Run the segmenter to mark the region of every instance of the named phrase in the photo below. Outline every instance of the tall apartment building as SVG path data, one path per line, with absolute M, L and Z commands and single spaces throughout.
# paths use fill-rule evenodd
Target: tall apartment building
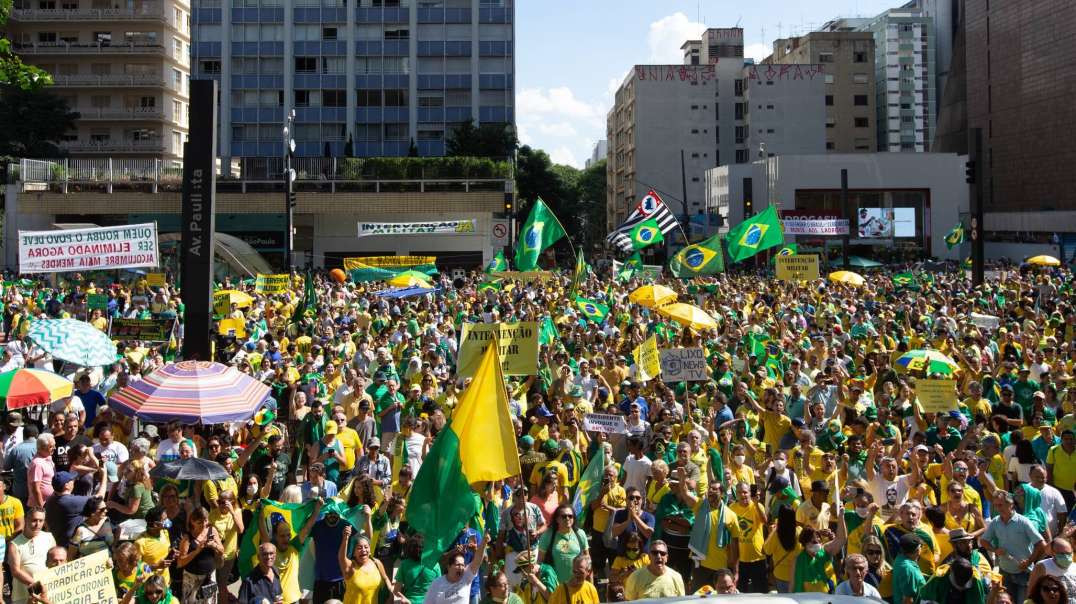
M 74 130 L 65 136 L 60 146 L 73 156 L 149 157 L 166 160 L 180 159 L 188 128 L 188 111 L 190 31 L 190 6 L 185 0 L 16 0 L 4 36 L 12 40 L 15 50 L 22 60 L 52 73 L 55 85 L 48 90 L 66 99 L 72 110 L 81 113 Z
M 463 122 L 514 124 L 515 0 L 196 0 L 193 43 L 194 77 L 221 81 L 219 147 L 223 156 L 278 156 L 283 153 L 282 128 L 284 117 L 294 108 L 296 153 L 302 156 L 344 155 L 349 139 L 354 156 L 407 156 L 412 140 L 421 156 L 443 155 L 451 128 Z
M 685 65 L 635 65 L 617 91 L 607 121 L 608 158 L 607 169 L 607 224 L 614 229 L 650 188 L 656 190 L 678 216 L 705 211 L 703 173 L 713 166 L 752 161 L 760 151 L 760 142 L 768 155 L 787 153 L 824 152 L 824 65 L 753 65 L 743 59 L 742 28 L 708 29 L 700 40 L 685 43 Z
M 602 160 L 605 159 L 608 154 L 608 141 L 604 139 L 595 142 L 591 155 L 585 162 L 585 168 L 589 168 L 593 165 Z
M 877 148 L 875 70 L 875 44 L 873 34 L 865 32 L 843 31 L 817 31 L 803 36 L 774 40 L 773 53 L 763 63 L 782 64 L 821 64 L 825 70 L 825 147 L 827 151 L 839 153 L 872 152 Z
M 936 50 L 933 19 L 914 6 L 887 11 L 870 20 L 839 20 L 831 23 L 838 28 L 849 22 L 858 23 L 860 31 L 871 31 L 875 40 L 875 66 L 878 150 L 891 152 L 906 151 L 924 152 L 929 150 L 936 126 L 936 95 L 935 64 Z

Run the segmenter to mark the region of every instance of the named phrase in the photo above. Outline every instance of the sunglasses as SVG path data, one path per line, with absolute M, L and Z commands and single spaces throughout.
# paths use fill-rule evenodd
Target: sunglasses
M 651 550 L 651 554 L 655 556 L 668 556 L 668 552 L 664 550 Z
M 882 555 L 882 551 L 880 550 L 868 550 L 870 551 L 865 551 L 864 554 L 870 556 L 878 555 Z
M 164 592 L 160 590 L 148 590 L 143 593 L 148 597 L 155 598 L 162 596 Z
M 561 519 L 570 520 L 574 520 L 575 516 L 571 514 L 566 514 L 558 516 Z
M 629 497 L 629 500 L 634 501 L 640 501 L 644 498 L 640 497 L 642 496 L 637 495 Z

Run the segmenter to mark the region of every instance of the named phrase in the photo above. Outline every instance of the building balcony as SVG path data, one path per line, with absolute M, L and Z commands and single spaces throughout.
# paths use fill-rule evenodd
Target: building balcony
M 160 4 L 153 4 L 135 8 L 83 9 L 13 9 L 11 16 L 12 20 L 26 23 L 37 22 L 67 22 L 86 21 L 90 22 L 107 21 L 158 21 L 171 22 Z
M 15 49 L 18 54 L 27 55 L 79 55 L 83 54 L 118 55 L 144 54 L 148 55 L 171 56 L 165 46 L 158 44 L 126 44 L 122 45 L 110 44 L 70 44 L 62 43 L 49 43 L 17 44 Z
M 169 151 L 166 142 L 161 139 L 151 139 L 147 140 L 115 140 L 93 141 L 62 141 L 59 146 L 69 153 L 165 153 Z
M 116 109 L 99 109 L 95 108 L 87 109 L 80 109 L 76 108 L 80 115 L 80 120 L 99 121 L 160 121 L 166 119 L 162 109 L 156 108 Z
M 119 75 L 53 75 L 54 87 L 88 88 L 103 87 L 134 87 L 138 88 L 153 87 L 169 87 L 162 76 L 158 74 L 146 75 Z

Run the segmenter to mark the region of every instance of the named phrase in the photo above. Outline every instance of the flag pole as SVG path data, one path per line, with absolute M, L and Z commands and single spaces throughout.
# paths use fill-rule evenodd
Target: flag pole
M 567 228 L 566 230 L 558 217 L 550 208 L 550 214 L 554 217 L 558 224 L 561 228 L 565 235 L 565 239 L 568 241 L 573 254 L 578 259 L 578 253 L 568 234 Z M 542 203 L 545 204 L 544 200 Z

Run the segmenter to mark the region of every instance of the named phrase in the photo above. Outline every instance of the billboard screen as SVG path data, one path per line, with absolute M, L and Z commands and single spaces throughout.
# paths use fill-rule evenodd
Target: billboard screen
M 910 238 L 916 236 L 915 208 L 864 208 L 859 209 L 857 215 L 857 233 L 859 238 L 870 239 L 899 238 L 906 237 Z

